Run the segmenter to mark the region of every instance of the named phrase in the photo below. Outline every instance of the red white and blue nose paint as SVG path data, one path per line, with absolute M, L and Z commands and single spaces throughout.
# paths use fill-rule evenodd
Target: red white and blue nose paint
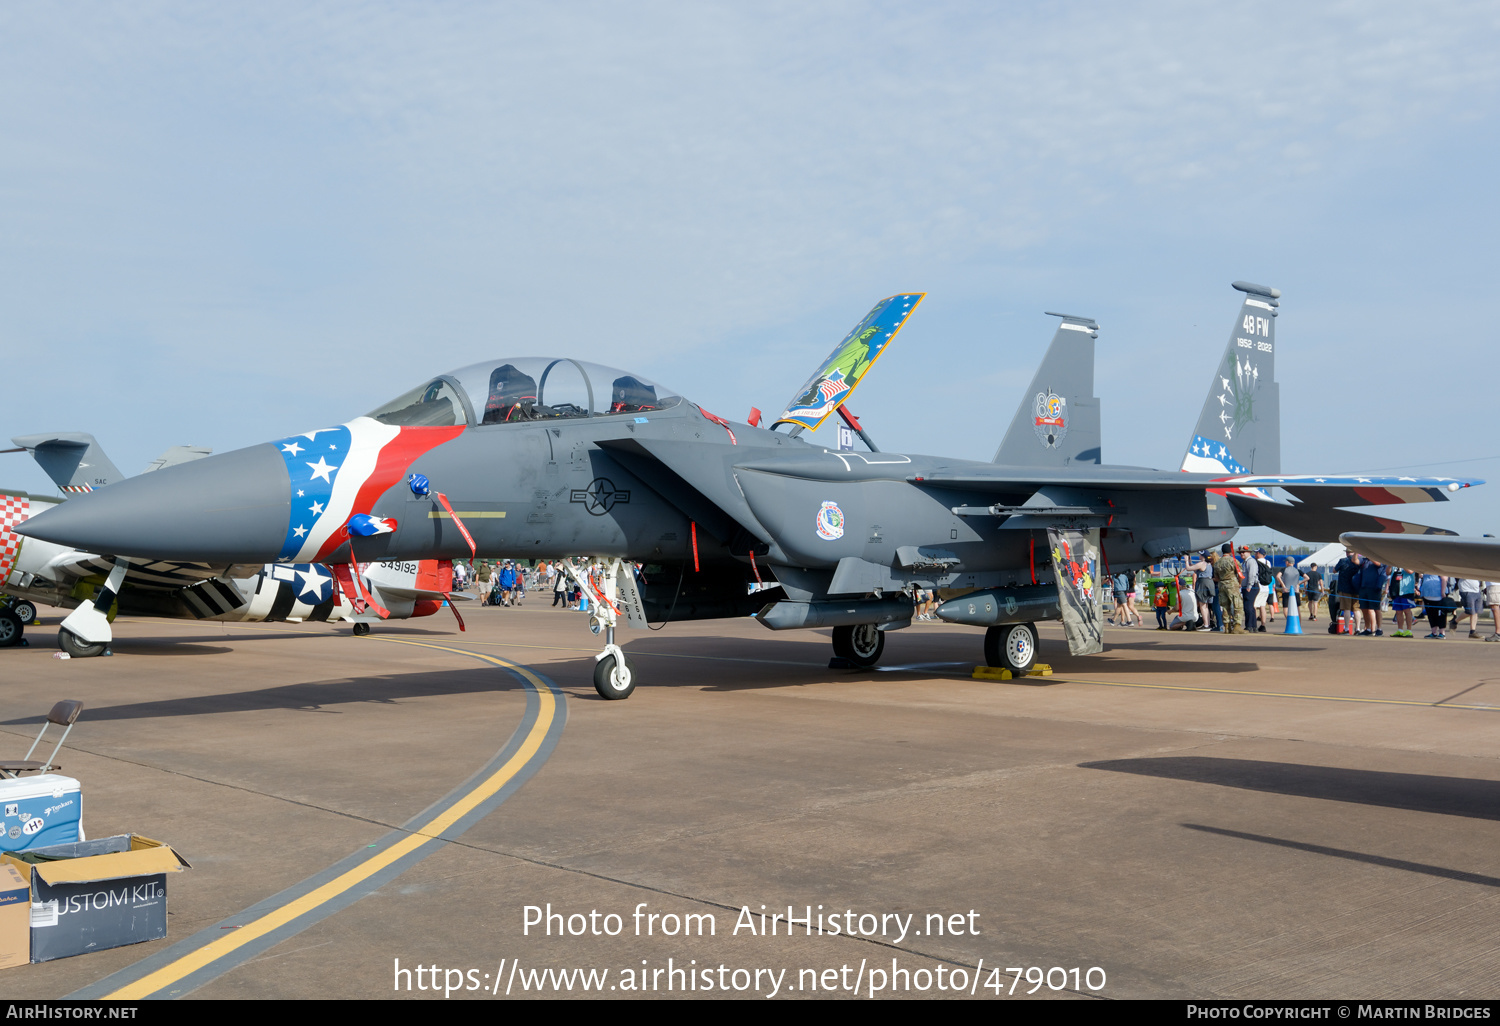
M 275 442 L 288 471 L 290 495 L 288 527 L 277 562 L 320 562 L 349 538 L 352 517 L 362 514 L 360 534 L 387 533 L 374 525 L 396 530 L 396 521 L 371 515 L 371 507 L 387 489 L 402 481 L 412 462 L 424 453 L 461 433 L 464 427 L 417 427 L 388 425 L 364 416 L 344 425 L 307 432 Z

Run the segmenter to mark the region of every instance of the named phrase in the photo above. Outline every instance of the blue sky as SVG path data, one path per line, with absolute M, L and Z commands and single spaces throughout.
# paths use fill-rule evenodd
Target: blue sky
M 1500 479 L 1489 313 L 1495 299 L 1500 11 L 1494 4 L 592 4 L 142 3 L 0 7 L 0 349 L 5 354 L 2 436 L 63 428 L 95 432 L 122 469 L 133 473 L 170 444 L 200 444 L 221 451 L 348 419 L 435 373 L 496 355 L 565 354 L 638 369 L 726 417 L 779 407 L 846 330 L 885 294 L 920 289 L 930 295 L 852 404 L 882 448 L 990 458 L 1062 310 L 1099 319 L 1098 372 L 1107 461 L 1176 468 L 1237 309 L 1236 278 L 1283 289 L 1278 331 L 1285 472 L 1330 472 L 1435 464 L 1424 471 Z M 1409 517 L 1474 534 L 1500 528 L 1499 481 Z M 51 492 L 28 459 L 0 463 L 0 482 Z

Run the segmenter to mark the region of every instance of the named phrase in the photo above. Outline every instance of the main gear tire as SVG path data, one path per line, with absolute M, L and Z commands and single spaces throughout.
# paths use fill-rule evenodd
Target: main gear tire
M 364 636 L 370 634 L 371 626 L 369 623 L 361 622 L 355 622 L 352 627 L 352 632 L 354 636 Z
M 1023 675 L 1035 665 L 1037 652 L 1037 638 L 1035 626 L 1030 623 L 991 626 L 985 634 L 984 651 L 987 665 L 1006 668 L 1015 676 Z
M 627 659 L 621 657 L 618 664 L 613 654 L 609 654 L 596 661 L 594 672 L 594 684 L 600 696 L 607 700 L 621 700 L 629 697 L 634 691 L 637 680 Z
M 21 618 L 11 609 L 0 609 L 0 648 L 15 646 L 21 644 L 25 625 Z
M 834 627 L 832 639 L 835 655 L 861 668 L 873 667 L 879 660 L 884 647 L 884 633 L 874 624 L 862 624 L 858 625 Z
M 36 606 L 28 600 L 21 600 L 11 605 L 10 610 L 20 619 L 23 624 L 31 624 L 36 620 L 37 616 Z
M 71 631 L 65 628 L 60 628 L 57 635 L 59 647 L 72 658 L 86 658 L 100 656 L 107 650 L 108 642 L 86 642 Z

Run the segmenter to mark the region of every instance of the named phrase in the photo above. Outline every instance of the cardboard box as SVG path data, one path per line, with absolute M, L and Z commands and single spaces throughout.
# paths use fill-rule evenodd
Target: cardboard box
M 76 779 L 56 774 L 40 774 L 26 777 L 0 779 L 0 851 L 18 851 L 81 840 L 81 787 Z
M 37 962 L 162 938 L 167 936 L 167 898 L 165 874 L 192 867 L 166 844 L 137 835 L 117 836 L 0 855 L 0 864 L 10 864 L 29 877 L 31 892 L 30 917 L 30 961 Z
M 30 950 L 30 889 L 27 875 L 23 874 L 12 865 L 0 865 L 0 969 L 28 963 Z

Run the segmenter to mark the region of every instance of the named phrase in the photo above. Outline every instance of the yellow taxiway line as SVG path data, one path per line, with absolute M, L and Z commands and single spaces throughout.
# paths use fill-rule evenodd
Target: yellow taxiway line
M 537 754 L 557 713 L 557 701 L 552 688 L 527 668 L 498 657 L 430 643 L 384 638 L 375 640 L 424 647 L 481 659 L 520 674 L 535 687 L 541 703 L 536 720 L 519 748 L 505 764 L 445 810 L 413 830 L 406 838 L 303 896 L 203 946 L 133 982 L 103 996 L 108 1000 L 138 1000 L 163 990 L 182 979 L 330 901 L 433 840 L 505 786 Z

